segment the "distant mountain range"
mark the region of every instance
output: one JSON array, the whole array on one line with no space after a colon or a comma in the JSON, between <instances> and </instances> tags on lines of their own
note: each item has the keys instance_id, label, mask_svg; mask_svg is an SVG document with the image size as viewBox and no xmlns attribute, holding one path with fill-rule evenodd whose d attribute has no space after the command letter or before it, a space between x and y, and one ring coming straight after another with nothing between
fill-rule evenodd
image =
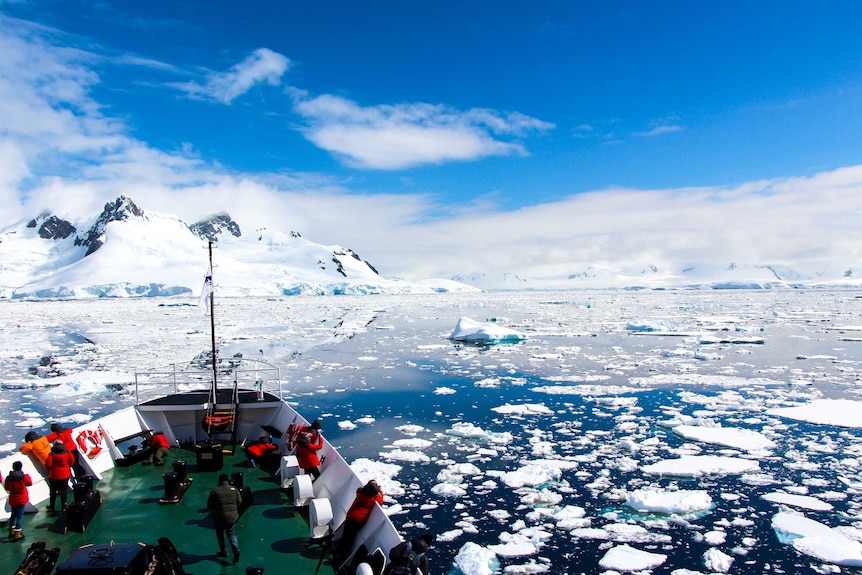
<instances>
[{"instance_id":1,"label":"distant mountain range","mask_svg":"<svg viewBox=\"0 0 862 575\"><path fill-rule=\"evenodd\" d=\"M258 229L248 233L226 213L219 213L189 225L177 218L141 210L131 198L122 195L105 205L101 213L72 222L51 213L43 213L0 229L0 299L41 298L144 297L199 294L207 267L206 245L211 241L216 245L214 278L219 294L226 296L258 295L409 294L490 290L569 289L768 289L814 287L862 288L862 273L852 267L802 271L791 266L709 262L683 265L595 264L538 278L518 269L501 273L479 272L413 282L382 277L372 264L350 249L339 246L326 246L307 240L298 233Z\"/></svg>"},{"instance_id":2,"label":"distant mountain range","mask_svg":"<svg viewBox=\"0 0 862 575\"><path fill-rule=\"evenodd\" d=\"M228 213L220 213L189 225L177 218L144 211L130 197L120 196L95 217L83 222L70 222L48 212L0 230L0 298L55 298L144 297L195 294L200 292L208 265L206 246L211 240L216 246L214 280L219 293L226 296L267 295L403 293L407 294L449 291L481 291L474 287L443 279L413 283L382 277L372 265L350 249L337 246L324 246L305 239L298 233L258 229L246 234Z\"/></svg>"}]
</instances>

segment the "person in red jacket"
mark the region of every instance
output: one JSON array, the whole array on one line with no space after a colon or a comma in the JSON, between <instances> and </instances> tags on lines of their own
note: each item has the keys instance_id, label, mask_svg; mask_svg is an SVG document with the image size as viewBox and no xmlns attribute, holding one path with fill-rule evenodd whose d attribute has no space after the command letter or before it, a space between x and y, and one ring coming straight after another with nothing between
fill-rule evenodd
<instances>
[{"instance_id":1,"label":"person in red jacket","mask_svg":"<svg viewBox=\"0 0 862 575\"><path fill-rule=\"evenodd\" d=\"M276 452L278 445L272 442L270 437L262 437L258 440L252 441L245 449L246 454L254 466L265 464L269 462L273 456L277 457Z\"/></svg>"},{"instance_id":2,"label":"person in red jacket","mask_svg":"<svg viewBox=\"0 0 862 575\"><path fill-rule=\"evenodd\" d=\"M162 431L155 431L150 441L151 452L147 460L143 461L143 464L148 464L153 463L158 466L163 465L163 459L169 452L170 444Z\"/></svg>"},{"instance_id":3,"label":"person in red jacket","mask_svg":"<svg viewBox=\"0 0 862 575\"><path fill-rule=\"evenodd\" d=\"M80 466L77 445L72 436L72 430L68 428L64 428L60 423L51 423L51 432L46 438L51 445L58 439L62 441L67 451L72 454L75 461L73 466L73 470L76 476L83 475L84 471Z\"/></svg>"},{"instance_id":4,"label":"person in red jacket","mask_svg":"<svg viewBox=\"0 0 862 575\"><path fill-rule=\"evenodd\" d=\"M56 499L59 495L62 510L65 511L68 494L68 488L69 480L72 475L71 471L74 464L74 457L65 447L62 440L56 440L47 459L46 464L48 471L48 477L50 490L48 510L54 512Z\"/></svg>"},{"instance_id":5,"label":"person in red jacket","mask_svg":"<svg viewBox=\"0 0 862 575\"><path fill-rule=\"evenodd\" d=\"M312 480L317 479L321 473L319 468L320 462L317 452L323 447L323 439L320 432L321 424L319 420L315 419L310 426L301 428L297 442L296 454L299 467L307 473L312 475Z\"/></svg>"},{"instance_id":6,"label":"person in red jacket","mask_svg":"<svg viewBox=\"0 0 862 575\"><path fill-rule=\"evenodd\" d=\"M24 538L22 531L22 525L24 510L26 505L29 501L29 495L27 487L33 485L31 477L22 470L23 466L21 461L15 460L12 465L12 471L7 477L4 483L4 487L9 494L8 501L11 511L9 522L9 538L12 540L19 540Z\"/></svg>"},{"instance_id":7,"label":"person in red jacket","mask_svg":"<svg viewBox=\"0 0 862 575\"><path fill-rule=\"evenodd\" d=\"M350 553L357 534L362 527L367 522L369 515L375 504L383 504L383 491L373 478L363 486L357 489L354 501L348 510L344 523L341 538L336 551L339 557L345 558Z\"/></svg>"}]
</instances>

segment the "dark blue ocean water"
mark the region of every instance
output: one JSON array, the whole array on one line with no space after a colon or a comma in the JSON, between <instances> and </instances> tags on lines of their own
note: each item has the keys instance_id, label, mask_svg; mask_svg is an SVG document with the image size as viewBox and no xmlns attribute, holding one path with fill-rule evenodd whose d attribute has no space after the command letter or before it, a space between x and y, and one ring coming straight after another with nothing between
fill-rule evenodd
<instances>
[{"instance_id":1,"label":"dark blue ocean water","mask_svg":"<svg viewBox=\"0 0 862 575\"><path fill-rule=\"evenodd\" d=\"M332 298L225 301L218 330L223 353L258 354L281 367L288 397L307 418L322 417L326 436L349 462L358 458L383 459L405 435L396 428L412 423L425 429L416 436L432 443L419 450L429 462L392 461L403 468L395 477L405 491L395 499L405 510L393 518L407 538L427 531L450 536L437 542L430 553L435 573L457 573L452 562L466 542L495 546L522 520L527 528L542 526L548 535L534 557L500 557L500 569L537 560L552 573L600 573L599 559L617 542L577 538L547 518L535 520L534 507L521 502L526 493L543 487L563 498L557 505L582 506L592 528L623 522L644 526L663 542L631 542L633 547L668 556L656 574L683 568L706 573L701 557L710 546L701 537L709 531L724 530L727 540L717 547L734 558L731 573L824 573L834 569L779 542L769 524L779 506L761 499L765 493L781 490L821 497L836 507L830 512L803 511L806 516L831 526L862 527L862 497L843 482L862 483L862 431L765 416L765 409L823 397L858 398L862 346L851 327L862 325L859 300L852 293L673 294L489 294L432 298ZM151 301L66 304L27 303L0 305L5 353L0 375L10 381L44 363L59 371L160 365L206 349L207 331L186 326L200 321L193 306L165 307ZM761 430L778 444L770 456L758 458L762 471L749 477L657 478L642 474L640 466L677 456L684 442L660 423L676 412L704 417L726 426ZM59 401L45 399L42 390L5 389L1 400L5 441L18 443L17 417L35 414L49 421L71 415L99 414L131 400L111 391ZM680 518L637 514L623 504L621 493L650 485L707 490L715 504L711 510ZM536 458L535 441L547 442L545 457L575 461L578 467L563 471L559 480L526 489L511 489L491 473L517 470ZM474 347L446 339L460 316L493 321L524 332L528 339L517 345ZM478 475L462 478L467 496L454 498L432 494L442 468L470 461L480 469ZM456 423L469 423L488 432L512 434L507 445L493 445L448 434ZM628 322L669 321L675 335L633 335ZM554 395L536 389L580 384L613 388L613 393ZM501 415L492 408L524 403L545 405L552 415ZM700 344L695 333L732 337L765 337L765 343ZM629 453L619 446L621 438L659 442L657 447ZM635 407L612 407L594 397L637 397ZM741 455L732 449L700 444L700 454ZM495 448L498 456L474 458L478 449ZM501 522L490 511L506 510L510 516ZM355 421L355 429L339 429L338 422ZM32 319L25 327L20 320L22 313ZM443 387L455 393L434 393Z\"/></svg>"}]
</instances>

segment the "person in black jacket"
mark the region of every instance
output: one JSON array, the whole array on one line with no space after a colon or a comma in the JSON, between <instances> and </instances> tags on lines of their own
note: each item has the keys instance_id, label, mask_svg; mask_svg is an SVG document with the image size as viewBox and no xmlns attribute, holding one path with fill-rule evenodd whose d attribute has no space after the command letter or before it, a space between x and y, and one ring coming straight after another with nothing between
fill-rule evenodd
<instances>
[{"instance_id":1,"label":"person in black jacket","mask_svg":"<svg viewBox=\"0 0 862 575\"><path fill-rule=\"evenodd\" d=\"M233 552L233 562L238 563L240 555L240 551L235 531L235 527L239 517L239 512L242 501L242 497L240 491L230 483L227 474L220 474L218 486L211 491L208 498L207 509L211 512L214 521L219 549L216 557L228 557L225 545L225 532Z\"/></svg>"},{"instance_id":2,"label":"person in black jacket","mask_svg":"<svg viewBox=\"0 0 862 575\"><path fill-rule=\"evenodd\" d=\"M389 553L389 562L384 571L384 575L429 575L429 563L427 557L427 550L433 542L433 537L429 533L422 536L400 543L391 549Z\"/></svg>"}]
</instances>

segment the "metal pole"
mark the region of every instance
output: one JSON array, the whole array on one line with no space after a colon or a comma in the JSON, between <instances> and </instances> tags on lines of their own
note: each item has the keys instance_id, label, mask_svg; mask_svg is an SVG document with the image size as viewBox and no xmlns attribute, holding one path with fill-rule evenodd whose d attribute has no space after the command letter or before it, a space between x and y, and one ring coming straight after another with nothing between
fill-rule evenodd
<instances>
[{"instance_id":1,"label":"metal pole","mask_svg":"<svg viewBox=\"0 0 862 575\"><path fill-rule=\"evenodd\" d=\"M213 405L214 409L218 399L217 376L217 357L214 312L214 284L212 289L209 294L210 302L211 343L212 347L212 362L213 374L212 387ZM212 270L212 241L208 241L209 261L210 270Z\"/></svg>"}]
</instances>

